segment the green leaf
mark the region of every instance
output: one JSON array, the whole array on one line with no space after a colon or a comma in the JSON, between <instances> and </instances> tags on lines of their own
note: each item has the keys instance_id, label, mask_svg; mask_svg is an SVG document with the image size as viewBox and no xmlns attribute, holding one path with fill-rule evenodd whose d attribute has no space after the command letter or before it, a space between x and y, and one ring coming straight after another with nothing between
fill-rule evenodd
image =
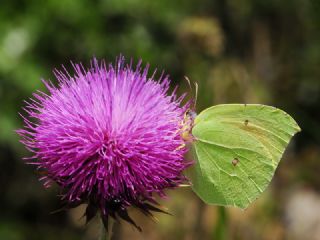
<instances>
[{"instance_id":1,"label":"green leaf","mask_svg":"<svg viewBox=\"0 0 320 240\"><path fill-rule=\"evenodd\" d=\"M240 104L227 104L214 106L207 109L200 113L195 119L195 125L193 128L192 133L195 138L194 146L197 158L193 173L191 177L193 189L205 203L227 206L233 206L245 208L259 196L266 188L270 182L286 147L294 134L301 130L292 117L283 111L270 106L252 104L248 105Z\"/></svg>"}]
</instances>

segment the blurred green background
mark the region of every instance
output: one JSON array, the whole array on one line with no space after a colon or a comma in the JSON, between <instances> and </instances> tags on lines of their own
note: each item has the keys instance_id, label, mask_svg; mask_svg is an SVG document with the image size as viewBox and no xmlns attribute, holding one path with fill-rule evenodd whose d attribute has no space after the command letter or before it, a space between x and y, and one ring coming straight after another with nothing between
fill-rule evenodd
<instances>
[{"instance_id":1,"label":"blurred green background","mask_svg":"<svg viewBox=\"0 0 320 240\"><path fill-rule=\"evenodd\" d=\"M291 239L320 240L320 124L320 2L304 0L152 0L1 0L0 11L0 208L0 240L47 240L97 239L99 227L96 221L84 227L82 216L83 207L68 212L50 213L60 208L57 189L44 189L41 185L34 167L25 165L20 158L29 154L19 142L14 130L23 126L18 114L23 104L37 89L44 89L40 79L53 79L52 69L64 64L70 69L69 61L88 63L92 56L112 61L121 53L136 61L140 58L150 63L152 68L165 69L171 76L173 84L179 84L181 92L189 90L184 75L200 85L200 89L197 110L219 103L261 103L273 105L286 111L295 118L303 130L294 139L281 162L271 185L261 198L245 211L203 205L188 188L168 192L169 198L160 202L175 216L157 215L158 223L152 222L133 210L133 214L144 230L141 235L125 222L116 227L115 239L183 239L187 240L202 239L264 239Z\"/></svg>"}]
</instances>

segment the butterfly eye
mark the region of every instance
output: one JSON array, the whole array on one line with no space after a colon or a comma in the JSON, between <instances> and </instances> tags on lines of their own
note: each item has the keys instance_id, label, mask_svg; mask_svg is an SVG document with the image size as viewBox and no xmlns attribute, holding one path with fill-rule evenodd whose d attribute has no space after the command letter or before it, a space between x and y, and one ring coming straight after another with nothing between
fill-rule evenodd
<instances>
[{"instance_id":1,"label":"butterfly eye","mask_svg":"<svg viewBox=\"0 0 320 240\"><path fill-rule=\"evenodd\" d=\"M188 114L187 112L184 120L183 123L181 136L184 141L191 142L193 138L191 132L193 125L194 121L195 113L191 111L190 110Z\"/></svg>"},{"instance_id":2,"label":"butterfly eye","mask_svg":"<svg viewBox=\"0 0 320 240\"><path fill-rule=\"evenodd\" d=\"M193 110L188 110L187 112L187 116L192 120L193 123L193 121L197 115L196 112L192 111Z\"/></svg>"}]
</instances>

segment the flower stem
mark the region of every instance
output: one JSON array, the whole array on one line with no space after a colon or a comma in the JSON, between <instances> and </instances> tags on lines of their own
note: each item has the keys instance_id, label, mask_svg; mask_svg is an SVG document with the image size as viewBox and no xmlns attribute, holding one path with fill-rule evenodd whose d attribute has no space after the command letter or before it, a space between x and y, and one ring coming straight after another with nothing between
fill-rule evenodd
<instances>
[{"instance_id":1,"label":"flower stem","mask_svg":"<svg viewBox=\"0 0 320 240\"><path fill-rule=\"evenodd\" d=\"M113 233L114 219L110 217L109 220L108 225L107 240L111 240L112 238Z\"/></svg>"},{"instance_id":2,"label":"flower stem","mask_svg":"<svg viewBox=\"0 0 320 240\"><path fill-rule=\"evenodd\" d=\"M106 240L106 230L103 223L102 219L100 219L100 231L99 238L97 239L102 240Z\"/></svg>"},{"instance_id":3,"label":"flower stem","mask_svg":"<svg viewBox=\"0 0 320 240\"><path fill-rule=\"evenodd\" d=\"M99 240L110 240L112 239L113 229L114 222L113 218L110 217L108 222L108 230L107 232L103 223L102 218L100 221L100 231Z\"/></svg>"},{"instance_id":4,"label":"flower stem","mask_svg":"<svg viewBox=\"0 0 320 240\"><path fill-rule=\"evenodd\" d=\"M213 239L219 240L223 240L228 239L228 216L225 207L221 206L219 206L218 209L218 220L214 230L213 236L214 235Z\"/></svg>"}]
</instances>

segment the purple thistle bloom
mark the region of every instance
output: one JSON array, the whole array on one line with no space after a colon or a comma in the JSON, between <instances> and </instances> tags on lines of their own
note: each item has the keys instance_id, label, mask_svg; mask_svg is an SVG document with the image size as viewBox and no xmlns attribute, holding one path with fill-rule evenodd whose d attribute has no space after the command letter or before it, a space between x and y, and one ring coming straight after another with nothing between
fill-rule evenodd
<instances>
[{"instance_id":1,"label":"purple thistle bloom","mask_svg":"<svg viewBox=\"0 0 320 240\"><path fill-rule=\"evenodd\" d=\"M141 61L134 71L131 64L125 66L124 58L120 57L115 67L101 63L94 59L90 69L85 69L82 65L74 64L75 75L71 76L67 71L53 71L59 83L57 88L50 82L43 81L50 93L36 92L24 108L28 116L23 118L25 124L24 128L17 131L22 137L21 142L34 154L27 162L37 165L38 169L46 174L41 178L47 188L55 181L62 188L62 197L69 207L77 206L82 203L88 204L85 214L88 222L99 211L106 227L109 215L114 218L120 217L131 223L140 230L128 215L127 210L129 206L137 207L144 213L151 216L151 211L163 211L153 205L157 204L154 198L154 193L165 197L164 189L173 188L187 181L186 177L181 172L191 164L184 161L184 155L186 151L185 143L181 133L186 130L189 121L185 121L185 114L191 102L181 107L184 95L177 99L175 90L169 95L169 78L162 75L158 81L154 81L154 73L151 78L147 78L148 66L141 70Z\"/></svg>"}]
</instances>

